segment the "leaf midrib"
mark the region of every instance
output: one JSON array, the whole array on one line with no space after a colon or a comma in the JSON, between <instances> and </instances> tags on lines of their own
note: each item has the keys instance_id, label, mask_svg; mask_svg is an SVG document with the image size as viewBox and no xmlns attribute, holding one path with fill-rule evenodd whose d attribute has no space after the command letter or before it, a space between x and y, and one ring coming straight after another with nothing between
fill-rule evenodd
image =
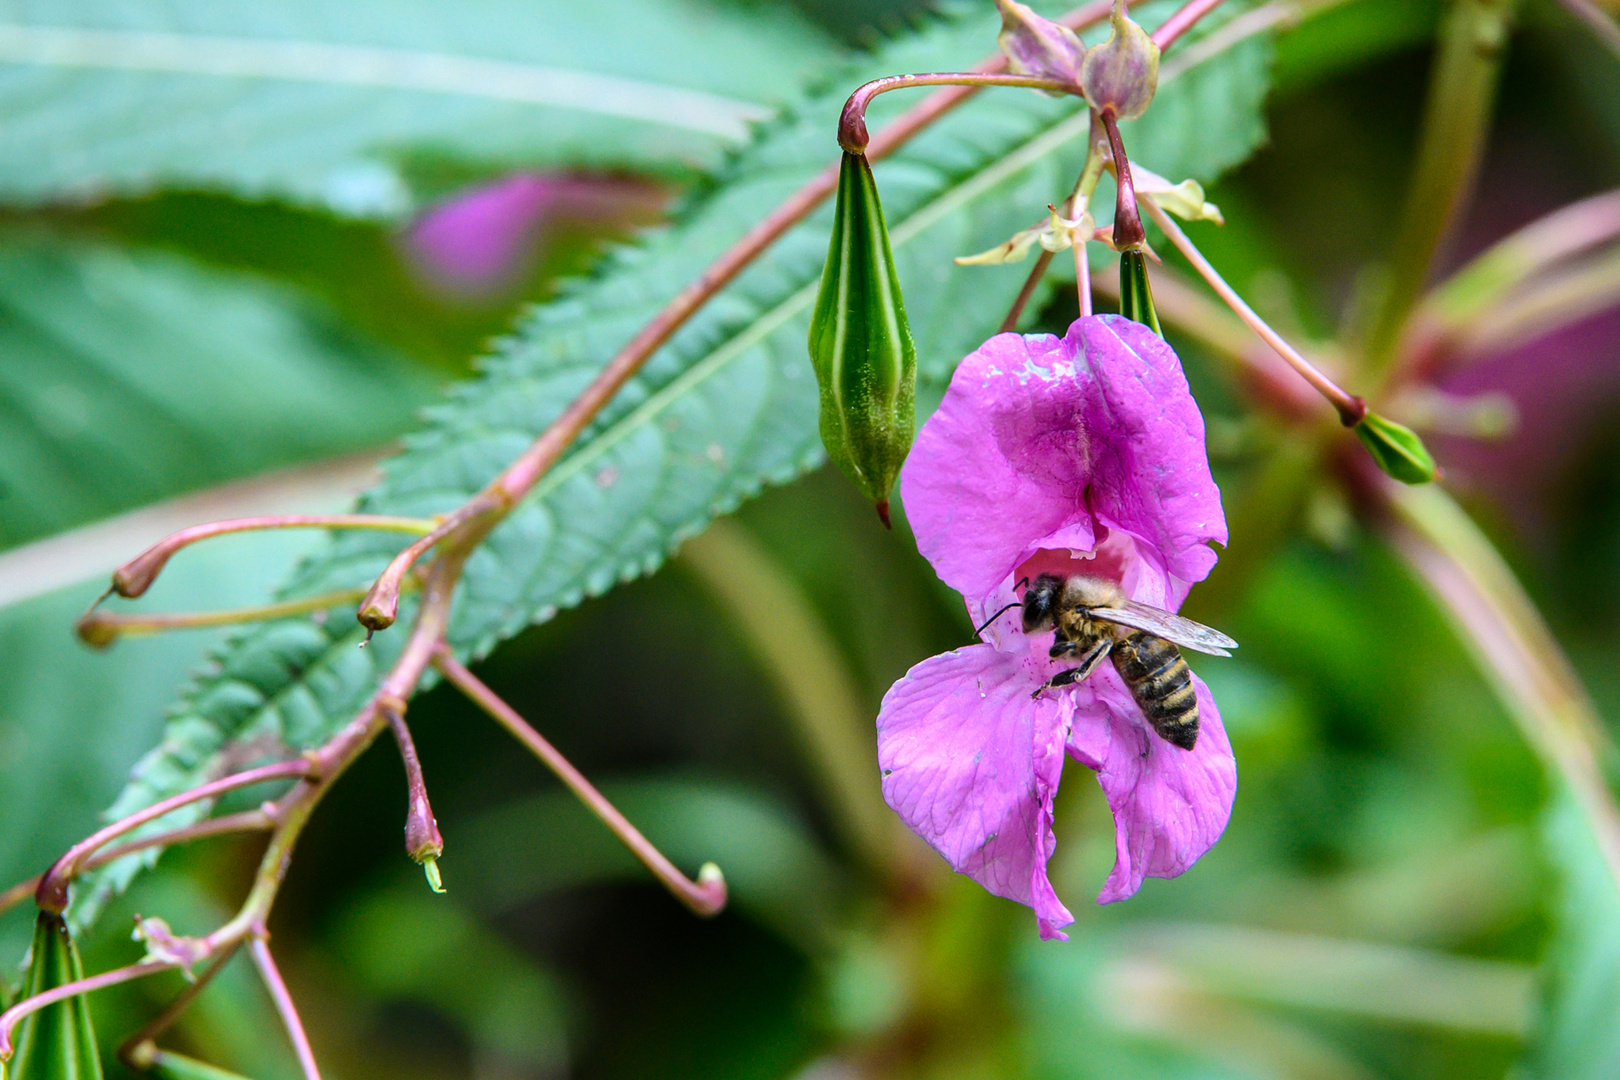
<instances>
[{"instance_id":1,"label":"leaf midrib","mask_svg":"<svg viewBox=\"0 0 1620 1080\"><path fill-rule=\"evenodd\" d=\"M243 79L264 79L409 90L563 108L656 123L742 142L750 137L750 125L770 118L775 112L768 106L695 89L573 69L451 53L301 40L221 36L155 31L133 31L0 23L0 64L159 72Z\"/></svg>"}]
</instances>

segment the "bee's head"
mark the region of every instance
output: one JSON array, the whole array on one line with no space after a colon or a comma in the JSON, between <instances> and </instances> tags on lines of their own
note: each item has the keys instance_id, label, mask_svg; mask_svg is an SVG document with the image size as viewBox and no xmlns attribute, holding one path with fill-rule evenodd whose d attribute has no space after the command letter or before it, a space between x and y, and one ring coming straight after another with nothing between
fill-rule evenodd
<instances>
[{"instance_id":1,"label":"bee's head","mask_svg":"<svg viewBox=\"0 0 1620 1080\"><path fill-rule=\"evenodd\" d=\"M1042 574L1036 577L1025 593L1022 606L1022 625L1026 634L1050 628L1054 623L1054 617L1058 601L1063 591L1064 579L1052 574Z\"/></svg>"}]
</instances>

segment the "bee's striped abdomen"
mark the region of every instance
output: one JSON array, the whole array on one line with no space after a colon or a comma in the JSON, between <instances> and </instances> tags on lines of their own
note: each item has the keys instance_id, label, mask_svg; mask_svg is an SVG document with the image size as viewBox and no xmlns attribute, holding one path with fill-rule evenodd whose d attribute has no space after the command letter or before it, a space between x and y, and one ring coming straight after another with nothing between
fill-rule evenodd
<instances>
[{"instance_id":1,"label":"bee's striped abdomen","mask_svg":"<svg viewBox=\"0 0 1620 1080\"><path fill-rule=\"evenodd\" d=\"M1161 737L1179 747L1189 750L1195 745L1199 724L1198 706L1188 667L1176 646L1168 641L1143 631L1133 631L1115 644L1111 654L1113 662L1145 716Z\"/></svg>"}]
</instances>

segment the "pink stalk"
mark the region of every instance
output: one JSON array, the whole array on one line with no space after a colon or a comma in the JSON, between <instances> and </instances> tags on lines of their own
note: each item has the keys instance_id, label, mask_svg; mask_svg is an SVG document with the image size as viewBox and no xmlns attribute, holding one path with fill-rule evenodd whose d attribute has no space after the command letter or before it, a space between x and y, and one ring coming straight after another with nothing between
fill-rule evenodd
<instances>
[{"instance_id":1,"label":"pink stalk","mask_svg":"<svg viewBox=\"0 0 1620 1080\"><path fill-rule=\"evenodd\" d=\"M1055 253L1043 249L1037 259L1019 293L999 328L999 332L1011 332L1016 330L1018 322L1036 288L1053 260Z\"/></svg>"},{"instance_id":2,"label":"pink stalk","mask_svg":"<svg viewBox=\"0 0 1620 1080\"><path fill-rule=\"evenodd\" d=\"M1030 88L1080 96L1078 84L1039 77L980 70L969 72L894 75L871 81L857 88L848 98L842 111L838 127L838 144L848 153L864 153L870 141L865 121L865 113L872 99L888 91L925 86L955 86L980 88L993 86Z\"/></svg>"},{"instance_id":3,"label":"pink stalk","mask_svg":"<svg viewBox=\"0 0 1620 1080\"><path fill-rule=\"evenodd\" d=\"M1151 34L1154 43L1162 50L1166 49L1194 26L1200 20L1221 4L1224 0L1191 0L1173 14Z\"/></svg>"},{"instance_id":4,"label":"pink stalk","mask_svg":"<svg viewBox=\"0 0 1620 1080\"><path fill-rule=\"evenodd\" d=\"M219 817L143 837L99 851L85 860L80 867L80 873L105 865L134 852L152 847L165 846L229 832L269 830L275 823L261 809ZM37 875L0 893L0 913L34 894L44 875Z\"/></svg>"},{"instance_id":5,"label":"pink stalk","mask_svg":"<svg viewBox=\"0 0 1620 1080\"><path fill-rule=\"evenodd\" d=\"M163 1010L136 1033L120 1045L117 1052L119 1059L132 1069L143 1072L149 1071L153 1062L162 1052L152 1042L170 1027L236 953L240 943L232 943L213 956L205 967L195 978L188 982Z\"/></svg>"},{"instance_id":6,"label":"pink stalk","mask_svg":"<svg viewBox=\"0 0 1620 1080\"><path fill-rule=\"evenodd\" d=\"M728 895L727 888L718 866L708 862L701 868L696 883L684 875L559 752L522 717L455 658L447 649L440 649L433 661L446 678L525 745L596 815L665 887L699 916L713 916L724 908Z\"/></svg>"},{"instance_id":7,"label":"pink stalk","mask_svg":"<svg viewBox=\"0 0 1620 1080\"><path fill-rule=\"evenodd\" d=\"M135 829L190 804L219 796L233 790L267 781L305 777L311 772L311 764L306 759L296 759L258 767L212 781L154 804L103 828L69 849L42 877L35 894L37 904L43 910L59 914L67 908L69 882L80 872L87 857L102 846Z\"/></svg>"},{"instance_id":8,"label":"pink stalk","mask_svg":"<svg viewBox=\"0 0 1620 1080\"><path fill-rule=\"evenodd\" d=\"M249 942L250 953L271 996L287 1030L306 1080L320 1080L320 1074L306 1033L290 993L274 961L263 935L254 935Z\"/></svg>"},{"instance_id":9,"label":"pink stalk","mask_svg":"<svg viewBox=\"0 0 1620 1080\"><path fill-rule=\"evenodd\" d=\"M1258 316L1226 282L1169 216L1147 195L1140 200L1156 223L1211 287L1251 330L1269 345L1303 378L1337 409L1341 422L1347 427L1353 427L1365 417L1368 408L1364 400L1347 392L1305 358Z\"/></svg>"},{"instance_id":10,"label":"pink stalk","mask_svg":"<svg viewBox=\"0 0 1620 1080\"><path fill-rule=\"evenodd\" d=\"M178 967L178 963L170 961L145 961L65 984L19 1002L0 1015L0 1062L9 1061L15 1051L12 1038L18 1024L29 1015L53 1004L107 987Z\"/></svg>"},{"instance_id":11,"label":"pink stalk","mask_svg":"<svg viewBox=\"0 0 1620 1080\"><path fill-rule=\"evenodd\" d=\"M172 556L184 547L202 540L232 533L289 528L365 529L419 534L431 530L435 523L424 519L360 514L333 514L329 515L284 515L249 517L201 524L174 533L118 568L113 575L112 591L128 598L140 597L147 590Z\"/></svg>"}]
</instances>

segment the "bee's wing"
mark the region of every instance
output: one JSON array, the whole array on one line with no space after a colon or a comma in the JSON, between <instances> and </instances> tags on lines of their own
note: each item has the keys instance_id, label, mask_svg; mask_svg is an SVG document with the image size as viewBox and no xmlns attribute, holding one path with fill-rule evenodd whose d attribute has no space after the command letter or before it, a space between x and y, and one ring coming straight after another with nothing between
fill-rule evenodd
<instances>
[{"instance_id":1,"label":"bee's wing","mask_svg":"<svg viewBox=\"0 0 1620 1080\"><path fill-rule=\"evenodd\" d=\"M1238 647L1237 642L1216 630L1175 614L1127 600L1122 606L1090 609L1090 614L1095 617L1156 635L1182 647L1217 656L1231 656L1229 649Z\"/></svg>"}]
</instances>

